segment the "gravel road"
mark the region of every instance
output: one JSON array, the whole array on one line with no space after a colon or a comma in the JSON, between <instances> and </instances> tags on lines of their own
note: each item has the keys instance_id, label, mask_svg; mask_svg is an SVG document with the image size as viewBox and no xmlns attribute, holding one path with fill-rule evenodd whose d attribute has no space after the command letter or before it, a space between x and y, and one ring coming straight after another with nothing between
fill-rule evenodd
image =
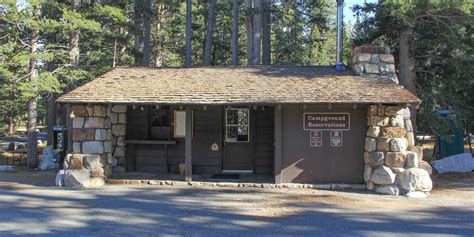
<instances>
[{"instance_id":1,"label":"gravel road","mask_svg":"<svg viewBox=\"0 0 474 237\"><path fill-rule=\"evenodd\" d=\"M54 175L50 172L32 172L15 179L13 174L0 173L0 236L36 235L55 236L122 236L126 235L143 236L336 236L394 236L404 234L419 236L474 236L474 176L455 178L437 181L437 186L428 199L414 199L377 195L370 192L310 190L261 189L193 187L123 186L107 186L99 189L77 190L53 187L48 187L48 183L37 181Z\"/></svg>"}]
</instances>

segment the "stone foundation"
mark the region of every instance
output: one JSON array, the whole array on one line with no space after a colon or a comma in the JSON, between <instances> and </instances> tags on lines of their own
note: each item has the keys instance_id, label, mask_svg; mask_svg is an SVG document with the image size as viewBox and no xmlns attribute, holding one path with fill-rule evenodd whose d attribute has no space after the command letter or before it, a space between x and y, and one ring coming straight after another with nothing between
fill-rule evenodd
<instances>
[{"instance_id":1,"label":"stone foundation","mask_svg":"<svg viewBox=\"0 0 474 237\"><path fill-rule=\"evenodd\" d=\"M426 192L431 190L432 184L428 172L422 169L418 169L418 164L422 157L418 157L417 149L414 143L414 134L410 118L410 112L408 108L403 108L399 106L373 105L368 106L368 127L365 140L364 166L364 180L367 185L367 189L386 194L397 195L413 191L421 191Z\"/></svg>"},{"instance_id":2,"label":"stone foundation","mask_svg":"<svg viewBox=\"0 0 474 237\"><path fill-rule=\"evenodd\" d=\"M70 116L73 125L72 136L72 150L74 154L80 154L99 155L101 158L101 163L104 165L105 175L109 175L113 172L125 172L126 160L125 154L126 148L124 141L126 133L126 119L127 105L73 105Z\"/></svg>"}]
</instances>

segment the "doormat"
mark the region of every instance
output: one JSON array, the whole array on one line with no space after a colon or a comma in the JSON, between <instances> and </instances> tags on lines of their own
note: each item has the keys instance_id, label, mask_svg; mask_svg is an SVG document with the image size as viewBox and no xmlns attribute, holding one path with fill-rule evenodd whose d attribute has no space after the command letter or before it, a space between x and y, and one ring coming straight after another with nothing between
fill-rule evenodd
<instances>
[{"instance_id":1,"label":"doormat","mask_svg":"<svg viewBox=\"0 0 474 237\"><path fill-rule=\"evenodd\" d=\"M212 179L229 179L238 180L240 179L240 175L238 174L213 174L212 177Z\"/></svg>"}]
</instances>

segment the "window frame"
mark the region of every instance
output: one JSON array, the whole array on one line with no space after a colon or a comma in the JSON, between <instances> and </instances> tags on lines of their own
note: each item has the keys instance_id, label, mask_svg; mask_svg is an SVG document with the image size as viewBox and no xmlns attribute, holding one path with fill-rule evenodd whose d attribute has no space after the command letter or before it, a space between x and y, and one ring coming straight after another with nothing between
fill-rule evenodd
<instances>
[{"instance_id":1,"label":"window frame","mask_svg":"<svg viewBox=\"0 0 474 237\"><path fill-rule=\"evenodd\" d=\"M249 143L251 138L250 137L250 113L250 109L248 108L226 108L225 113L225 140L226 142L235 143ZM232 124L228 124L228 111L230 110L238 110L236 111L242 110L247 111L247 123L246 125ZM229 140L228 133L228 128L230 127L247 127L247 141Z\"/></svg>"}]
</instances>

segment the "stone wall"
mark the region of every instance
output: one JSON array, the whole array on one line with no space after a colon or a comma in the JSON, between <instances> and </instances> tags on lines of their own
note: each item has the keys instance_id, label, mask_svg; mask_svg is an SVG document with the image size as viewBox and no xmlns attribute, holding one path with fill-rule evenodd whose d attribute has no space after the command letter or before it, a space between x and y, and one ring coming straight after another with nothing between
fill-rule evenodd
<instances>
[{"instance_id":1,"label":"stone wall","mask_svg":"<svg viewBox=\"0 0 474 237\"><path fill-rule=\"evenodd\" d=\"M431 190L432 184L428 172L422 169L418 169L418 162L423 158L418 156L416 150L413 130L410 118L410 110L399 106L371 105L368 108L368 128L366 134L364 160L365 164L364 171L364 180L367 185L367 189L386 194L397 195L409 192L418 191L427 192Z\"/></svg>"},{"instance_id":2,"label":"stone wall","mask_svg":"<svg viewBox=\"0 0 474 237\"><path fill-rule=\"evenodd\" d=\"M127 106L123 105L115 105L111 106L103 105L73 105L71 116L73 128L72 131L72 150L74 154L89 154L100 155L102 164L104 165L105 174L108 175L114 172L125 172L126 157L125 156L125 144L126 118Z\"/></svg>"},{"instance_id":3,"label":"stone wall","mask_svg":"<svg viewBox=\"0 0 474 237\"><path fill-rule=\"evenodd\" d=\"M350 65L352 70L355 75L368 76L375 76L385 78L393 81L398 83L398 81L395 70L395 64L394 56L390 52L390 48L385 46L369 45L362 45L364 46L355 47L352 51L351 57L349 59Z\"/></svg>"}]
</instances>

